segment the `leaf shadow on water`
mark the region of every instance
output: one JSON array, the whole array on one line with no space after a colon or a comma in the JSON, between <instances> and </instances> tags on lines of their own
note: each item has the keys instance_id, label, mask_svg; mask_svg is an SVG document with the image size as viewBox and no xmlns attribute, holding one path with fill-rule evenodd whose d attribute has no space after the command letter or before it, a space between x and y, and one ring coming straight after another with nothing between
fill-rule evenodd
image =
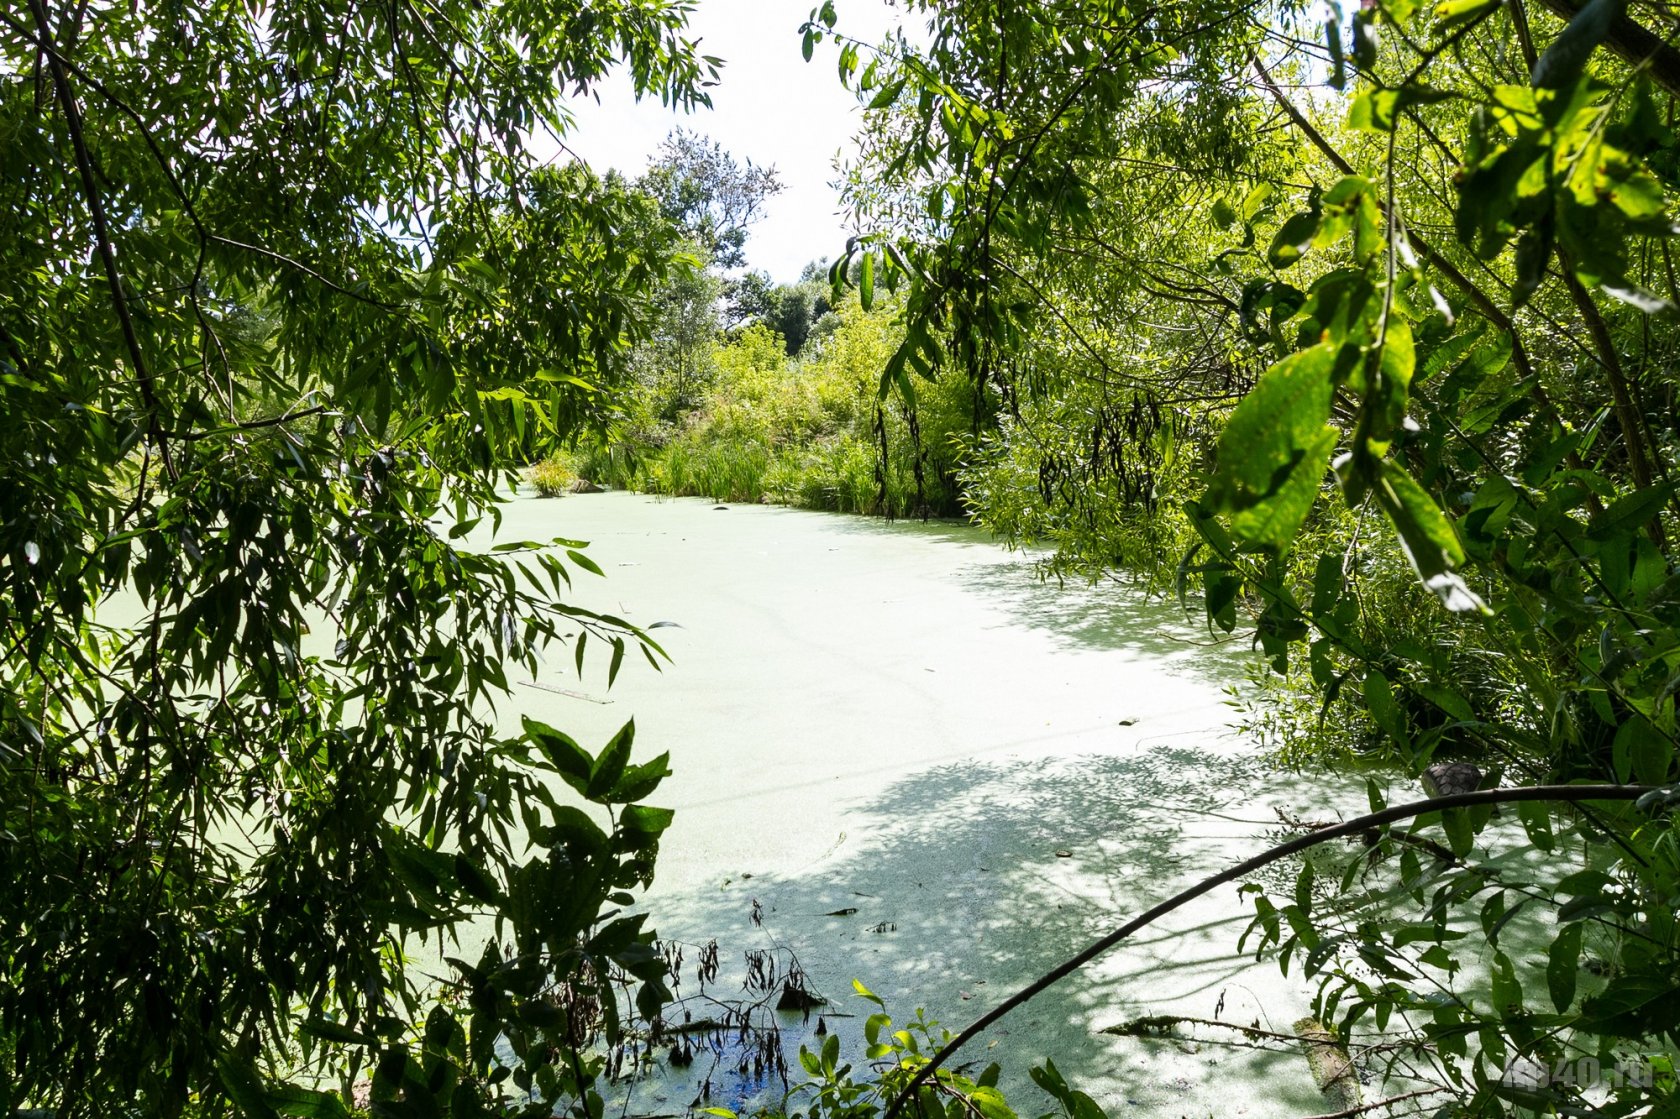
<instances>
[{"instance_id":1,"label":"leaf shadow on water","mask_svg":"<svg viewBox=\"0 0 1680 1119\"><path fill-rule=\"evenodd\" d=\"M663 932L719 940L725 958L772 941L791 947L818 990L833 1000L824 1024L841 1038L849 1059L862 1063L861 1023L872 1008L850 995L853 977L873 988L900 1022L922 1007L955 1031L1023 985L1150 905L1274 842L1279 826L1270 806L1309 816L1329 815L1352 799L1341 788L1304 786L1251 755L1217 747L1158 746L1118 755L962 762L909 774L852 807L850 818L864 822L837 851L798 873L731 882L722 889L662 892L653 909ZM1002 1085L1025 1115L1051 1106L1024 1074L1047 1056L1115 1114L1239 1114L1231 1093L1253 1102L1246 1115L1299 1115L1334 1110L1312 1084L1302 1054L1113 1037L1098 1031L1141 1015L1171 1013L1223 1020L1286 1032L1310 1001L1297 983L1280 980L1276 962L1237 955L1235 946L1253 910L1231 884L1171 915L1021 1008L972 1045L965 1059L1006 1064ZM712 1101L732 1105L752 1097L754 1085L715 1082ZM791 1052L811 1030L794 1015L784 1028ZM763 930L748 920L754 901L762 905Z\"/></svg>"}]
</instances>

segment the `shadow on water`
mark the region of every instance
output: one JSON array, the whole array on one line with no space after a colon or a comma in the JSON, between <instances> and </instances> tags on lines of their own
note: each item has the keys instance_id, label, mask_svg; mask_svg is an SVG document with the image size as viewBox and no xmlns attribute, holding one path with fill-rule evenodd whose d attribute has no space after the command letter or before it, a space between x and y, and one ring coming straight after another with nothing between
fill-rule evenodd
<instances>
[{"instance_id":1,"label":"shadow on water","mask_svg":"<svg viewBox=\"0 0 1680 1119\"><path fill-rule=\"evenodd\" d=\"M909 537L960 549L979 549L987 556L984 562L962 564L951 572L952 584L975 595L1008 618L1006 623L1045 633L1062 649L1128 651L1176 670L1230 670L1235 658L1247 655L1250 649L1241 641L1208 631L1194 601L1188 611L1173 598L1111 576L1090 580L1046 576L1041 564L1047 553L1037 549L1012 550L985 529L958 520L886 522L878 518L804 512L824 519L829 534L864 537Z\"/></svg>"},{"instance_id":2,"label":"shadow on water","mask_svg":"<svg viewBox=\"0 0 1680 1119\"><path fill-rule=\"evenodd\" d=\"M1302 788L1255 758L1213 748L1159 746L1125 755L958 763L910 774L851 807L849 818L861 822L832 854L796 874L729 882L718 889L663 895L653 907L663 930L702 940L716 935L725 959L774 942L793 949L816 988L834 1001L821 1013L852 1059L861 1059L861 1016L872 1009L849 995L853 977L868 983L900 1021L922 1006L954 1030L1139 911L1267 845L1278 826L1272 804L1308 815L1332 812L1342 790ZM1231 1092L1257 1101L1248 1114L1309 1114L1327 1109L1299 1054L1119 1038L1100 1029L1144 1014L1183 1013L1286 1031L1307 1000L1293 989L1279 998L1277 964L1236 955L1236 944L1252 910L1231 885L1178 912L1025 1006L973 1046L969 1058L1008 1065L1004 1086L1025 1114L1049 1105L1024 1074L1047 1055L1115 1114L1234 1114ZM714 1079L711 1102L733 1107L753 1096L755 1084ZM790 1056L808 1030L796 1015L786 1021ZM762 930L750 921L755 902L762 907Z\"/></svg>"},{"instance_id":3,"label":"shadow on water","mask_svg":"<svg viewBox=\"0 0 1680 1119\"><path fill-rule=\"evenodd\" d=\"M1058 648L1126 651L1170 671L1204 673L1210 671L1229 672L1235 659L1248 653L1247 645L1197 627L1195 615L1189 615L1176 603L1151 595L1141 587L1104 579L1092 585L1042 578L1033 558L1019 558L1012 562L973 566L962 574L961 585L1007 615L1010 623L1050 634Z\"/></svg>"}]
</instances>

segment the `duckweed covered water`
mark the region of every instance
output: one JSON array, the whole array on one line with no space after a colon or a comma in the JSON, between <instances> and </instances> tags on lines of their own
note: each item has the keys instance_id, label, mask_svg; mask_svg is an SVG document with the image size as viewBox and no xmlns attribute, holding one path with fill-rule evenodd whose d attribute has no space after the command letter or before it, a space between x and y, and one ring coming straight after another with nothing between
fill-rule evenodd
<instances>
[{"instance_id":1,"label":"duckweed covered water","mask_svg":"<svg viewBox=\"0 0 1680 1119\"><path fill-rule=\"evenodd\" d=\"M954 1031L1097 936L1203 876L1261 849L1279 828L1274 806L1310 817L1350 798L1276 772L1230 732L1226 687L1242 679L1245 649L1214 646L1178 609L1116 584L1059 586L1036 579L1030 558L1003 550L977 529L613 493L548 500L521 498L507 508L501 539L584 538L607 578L579 577L575 601L650 625L675 662L659 674L632 657L609 692L603 655L578 679L568 657L516 688L519 712L553 723L594 747L634 715L639 758L670 750L674 772L655 800L676 810L648 905L661 936L686 943L682 994L694 996L698 945L719 942L718 997L740 997L748 950L795 957L828 1007L781 1016L794 1082L797 1044L822 1022L862 1065L861 1022L873 1008L851 993L854 977L872 988L900 1020L923 1008ZM1301 1115L1326 1110L1301 1054L1107 1036L1102 1028L1146 1014L1188 1014L1287 1032L1309 1005L1308 988L1234 951L1252 910L1231 886L1189 906L1014 1014L968 1056L1005 1065L1001 1086L1025 1115L1052 1105L1026 1078L1027 1067L1052 1054L1064 1075L1118 1115ZM701 1047L687 1069L660 1068L633 1088L642 1112L680 1112L709 1080L708 1104L736 1107L764 1089Z\"/></svg>"}]
</instances>

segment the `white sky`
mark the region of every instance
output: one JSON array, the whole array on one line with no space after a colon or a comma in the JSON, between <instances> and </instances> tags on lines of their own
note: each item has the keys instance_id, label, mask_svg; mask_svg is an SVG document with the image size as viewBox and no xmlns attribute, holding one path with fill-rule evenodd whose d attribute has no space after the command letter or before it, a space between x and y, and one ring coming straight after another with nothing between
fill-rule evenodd
<instances>
[{"instance_id":1,"label":"white sky","mask_svg":"<svg viewBox=\"0 0 1680 1119\"><path fill-rule=\"evenodd\" d=\"M818 0L698 0L688 34L699 41L699 52L724 58L720 84L711 90L714 107L686 117L652 99L638 104L620 73L598 88L600 99L573 102L577 125L565 143L599 172L614 168L633 177L644 171L660 141L675 127L686 127L720 142L735 158L775 167L786 187L768 203L766 217L753 227L745 248L750 268L766 270L776 282L792 282L810 259L839 256L848 234L837 215L839 194L828 184L837 177L832 163L842 149L848 152L858 113L854 95L840 84L836 69L838 49L831 40L818 45L809 64L802 60L800 29ZM872 43L903 19L903 12L890 6L892 0L837 0L838 31Z\"/></svg>"}]
</instances>

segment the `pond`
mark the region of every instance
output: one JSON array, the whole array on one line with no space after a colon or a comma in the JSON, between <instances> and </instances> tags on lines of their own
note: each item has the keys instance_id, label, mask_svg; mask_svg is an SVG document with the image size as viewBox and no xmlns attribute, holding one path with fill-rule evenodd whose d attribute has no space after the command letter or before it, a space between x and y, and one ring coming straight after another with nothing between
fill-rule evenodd
<instances>
[{"instance_id":1,"label":"pond","mask_svg":"<svg viewBox=\"0 0 1680 1119\"><path fill-rule=\"evenodd\" d=\"M748 950L796 961L829 1006L781 1016L789 1057L817 1026L840 1035L846 1058L862 1065L861 1023L873 1008L851 993L854 977L874 989L897 1020L924 1010L955 1031L1033 978L1142 909L1276 839L1279 809L1310 816L1350 802L1345 789L1309 786L1276 770L1232 732L1228 688L1243 679L1247 647L1216 645L1177 608L1114 582L1091 586L1039 581L1030 556L1007 552L969 525L898 523L785 509L611 493L511 503L500 539L582 538L607 578L578 574L575 601L651 626L673 660L661 673L632 656L609 692L602 655L579 678L563 653L535 680L515 684L519 711L561 727L594 749L633 715L639 760L669 749L674 771L654 801L676 811L647 904L661 936L686 944L683 994L695 994L696 947L717 940L720 966L711 992L740 998ZM1045 1055L1114 1115L1298 1115L1339 1109L1313 1087L1303 1056L1233 1046L1114 1037L1099 1031L1141 1015L1180 1014L1287 1032L1311 1002L1307 986L1235 951L1252 908L1231 886L1213 892L1028 1004L974 1045L969 1058L1005 1065L1001 1086L1025 1115L1054 1106L1025 1076ZM633 1087L640 1112L681 1112L708 1079L708 1104L735 1107L762 1086L729 1073L739 1054L699 1052L688 1069L661 1068Z\"/></svg>"}]
</instances>

